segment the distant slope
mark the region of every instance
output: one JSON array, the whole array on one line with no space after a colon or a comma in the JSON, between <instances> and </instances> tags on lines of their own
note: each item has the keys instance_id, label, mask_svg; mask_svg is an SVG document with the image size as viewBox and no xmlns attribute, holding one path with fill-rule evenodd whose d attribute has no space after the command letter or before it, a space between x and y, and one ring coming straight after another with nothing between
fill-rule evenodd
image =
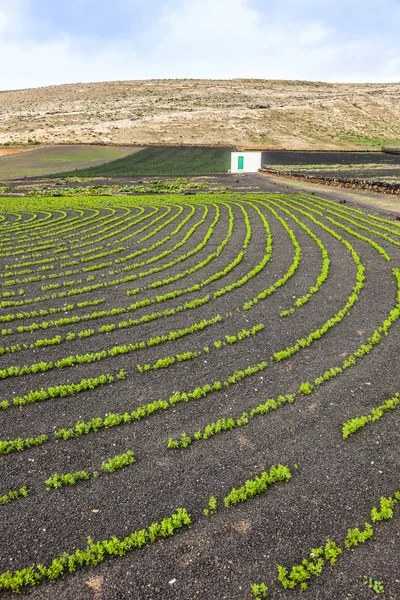
<instances>
[{"instance_id":1,"label":"distant slope","mask_svg":"<svg viewBox=\"0 0 400 600\"><path fill-rule=\"evenodd\" d=\"M64 142L85 143L97 141L144 146L150 144L181 145L262 146L266 148L309 149L376 149L382 145L400 146L400 84L331 84L315 82L252 80L209 81L205 80L152 80L68 85L0 93L0 143L10 141L26 143L29 137L44 142Z\"/></svg>"},{"instance_id":2,"label":"distant slope","mask_svg":"<svg viewBox=\"0 0 400 600\"><path fill-rule=\"evenodd\" d=\"M46 175L56 172L72 171L76 174L75 169L88 167L105 163L128 155L139 150L138 148L120 147L88 146L49 146L51 147L36 148L29 151L17 154L12 154L0 157L0 179L4 179L28 177Z\"/></svg>"},{"instance_id":3,"label":"distant slope","mask_svg":"<svg viewBox=\"0 0 400 600\"><path fill-rule=\"evenodd\" d=\"M63 173L64 176L75 175L82 177L115 177L138 176L175 176L208 175L227 172L230 168L231 150L222 148L164 147L149 147L135 154L98 166L69 173Z\"/></svg>"}]
</instances>

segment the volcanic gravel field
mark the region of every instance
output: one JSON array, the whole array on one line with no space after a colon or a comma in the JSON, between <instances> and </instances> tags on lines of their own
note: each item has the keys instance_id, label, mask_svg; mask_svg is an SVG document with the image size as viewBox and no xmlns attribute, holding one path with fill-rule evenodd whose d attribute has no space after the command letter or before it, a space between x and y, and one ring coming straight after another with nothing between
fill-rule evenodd
<instances>
[{"instance_id":1,"label":"volcanic gravel field","mask_svg":"<svg viewBox=\"0 0 400 600\"><path fill-rule=\"evenodd\" d=\"M400 599L400 407L400 223L386 213L371 212L271 183L271 193L89 198L17 198L0 200L0 386L0 514L0 598L19 593L19 598L74 600L197 600L287 599L303 594L310 599L367 599L376 596L366 583L381 582L385 598Z\"/></svg>"},{"instance_id":2,"label":"volcanic gravel field","mask_svg":"<svg viewBox=\"0 0 400 600\"><path fill-rule=\"evenodd\" d=\"M334 165L338 164L345 165L356 165L360 166L373 163L379 165L400 165L400 155L381 152L349 152L319 151L315 152L311 151L262 151L262 164L301 165L307 166L310 165Z\"/></svg>"},{"instance_id":3,"label":"volcanic gravel field","mask_svg":"<svg viewBox=\"0 0 400 600\"><path fill-rule=\"evenodd\" d=\"M267 171L271 170L275 172L318 178L336 179L354 182L358 180L372 182L383 182L400 184L400 155L377 152L310 152L279 151L275 152L262 152L262 164Z\"/></svg>"}]
</instances>

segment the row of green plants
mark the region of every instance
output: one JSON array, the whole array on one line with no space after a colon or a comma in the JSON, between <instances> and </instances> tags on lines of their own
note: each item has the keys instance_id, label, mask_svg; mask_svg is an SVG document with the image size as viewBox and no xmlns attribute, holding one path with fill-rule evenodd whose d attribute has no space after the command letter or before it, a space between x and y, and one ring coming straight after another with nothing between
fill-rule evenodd
<instances>
[{"instance_id":1,"label":"row of green plants","mask_svg":"<svg viewBox=\"0 0 400 600\"><path fill-rule=\"evenodd\" d=\"M247 480L244 485L237 489L232 487L231 492L224 497L223 501L225 509L229 509L237 504L248 500L267 491L270 486L278 482L287 482L293 477L288 467L278 464L277 466L273 465L269 471L264 471L258 476L251 480ZM203 509L203 514L208 517L214 515L218 509L218 502L215 496L210 496L206 509Z\"/></svg>"},{"instance_id":2,"label":"row of green plants","mask_svg":"<svg viewBox=\"0 0 400 600\"><path fill-rule=\"evenodd\" d=\"M134 252L126 255L115 260L113 263L117 265L131 260L145 253L150 252L154 250L158 247L163 245L169 241L191 220L195 213L195 207L193 204L190 208L190 210L186 216L172 232L160 240L151 244L151 245L134 251ZM206 219L208 212L208 207L206 206L203 210L203 217L200 219L203 223L203 218ZM165 224L158 227L156 231L150 235L155 235L155 233L159 233L160 230L165 227ZM145 237L141 239L136 241L136 244L142 243L145 241Z\"/></svg>"},{"instance_id":3,"label":"row of green plants","mask_svg":"<svg viewBox=\"0 0 400 600\"><path fill-rule=\"evenodd\" d=\"M272 466L268 472L264 471L261 475L251 480L247 480L244 485L237 489L233 488L229 494L223 500L225 508L229 508L237 504L248 500L264 492L272 485L278 482L287 482L293 477L288 467L279 464L276 466Z\"/></svg>"},{"instance_id":4,"label":"row of green plants","mask_svg":"<svg viewBox=\"0 0 400 600\"><path fill-rule=\"evenodd\" d=\"M343 439L347 439L350 435L369 424L374 422L382 418L384 414L393 410L399 405L400 393L396 393L393 397L389 399L381 405L372 409L371 413L354 418L344 423L342 427L342 433Z\"/></svg>"},{"instance_id":5,"label":"row of green plants","mask_svg":"<svg viewBox=\"0 0 400 600\"><path fill-rule=\"evenodd\" d=\"M368 219L363 218L359 216L362 212L358 214L349 213L349 208L340 207L334 203L333 206L327 203L325 199L314 197L312 200L306 197L305 202L311 205L315 205L315 201L325 211L330 214L348 221L357 227L365 230L374 235L382 236L387 241L395 241L390 238L385 236L366 226L361 225L359 222L375 226L395 235L399 235L399 233L388 228L379 226L375 223L371 223ZM330 206L336 210L331 210L329 206ZM326 217L328 221L331 218ZM355 221L351 219L356 219Z\"/></svg>"},{"instance_id":6,"label":"row of green plants","mask_svg":"<svg viewBox=\"0 0 400 600\"><path fill-rule=\"evenodd\" d=\"M49 219L45 221L41 221L36 224L22 224L17 227L7 229L8 235L5 235L0 246L1 250L6 251L11 251L16 248L23 249L30 249L33 242L45 240L48 241L53 241L57 235L61 234L63 229L68 225L72 230L83 226L83 223L89 219L89 216L83 219L77 216L65 219L63 216L58 218ZM50 240L45 238L52 238Z\"/></svg>"},{"instance_id":7,"label":"row of green plants","mask_svg":"<svg viewBox=\"0 0 400 600\"><path fill-rule=\"evenodd\" d=\"M399 223L396 222L396 221L374 216L374 215L369 214L367 215L369 219L380 222L386 224L388 224L396 228L400 228Z\"/></svg>"},{"instance_id":8,"label":"row of green plants","mask_svg":"<svg viewBox=\"0 0 400 600\"><path fill-rule=\"evenodd\" d=\"M49 441L49 437L44 434L35 437L23 438L19 438L12 440L0 440L0 455L7 455L13 452L20 452L28 449L34 447L41 446Z\"/></svg>"},{"instance_id":9,"label":"row of green plants","mask_svg":"<svg viewBox=\"0 0 400 600\"><path fill-rule=\"evenodd\" d=\"M20 320L32 318L48 316L48 315L70 312L76 310L99 305L104 303L106 301L104 297L97 300L88 300L74 304L70 304L59 307L52 307L48 309L41 309L37 311L11 313L4 315L0 316L0 323L9 322L16 320Z\"/></svg>"},{"instance_id":10,"label":"row of green plants","mask_svg":"<svg viewBox=\"0 0 400 600\"><path fill-rule=\"evenodd\" d=\"M0 355L7 353L14 353L19 351L56 345L66 342L71 342L77 339L83 339L98 334L106 334L110 333L118 328L128 328L146 322L153 320L152 315L149 315L144 318L116 324L104 325L95 330L91 329L82 330L78 332L70 332L64 337L58 335L52 338L41 338L29 344L18 344L4 348L0 348ZM206 327L222 321L222 317L219 314L210 319L204 319L183 329L170 331L168 335L159 336L132 344L126 344L112 347L107 352L109 356L114 356L175 340L192 333L201 331ZM160 313L154 313L154 318L158 318L162 316L168 316L177 312L181 312L180 307L176 310L168 311L164 314ZM71 365L74 364L74 356L65 358L70 360ZM79 360L86 355L77 355ZM3 335L6 335L6 330L3 330Z\"/></svg>"},{"instance_id":11,"label":"row of green plants","mask_svg":"<svg viewBox=\"0 0 400 600\"><path fill-rule=\"evenodd\" d=\"M40 218L37 213L33 213L33 215L29 221L25 221L22 223L18 223L14 225L8 224L7 229L4 229L3 223L1 226L5 232L7 232L3 239L3 244L11 241L15 238L15 234L19 235L20 230L23 235L28 235L28 232L32 233L36 229L42 230L46 227L53 225L53 227L58 227L60 221L64 222L72 219L79 220L83 215L85 211L80 211L78 216L71 217L68 220L68 215L66 211L56 211L61 212L61 216L55 217L53 211L46 211L45 216Z\"/></svg>"},{"instance_id":12,"label":"row of green plants","mask_svg":"<svg viewBox=\"0 0 400 600\"><path fill-rule=\"evenodd\" d=\"M358 228L366 231L373 235L380 237L386 241L396 246L400 246L400 241L393 240L391 237L383 233L377 231L368 226L372 224L367 220L354 217L358 219L351 218L343 213L343 210L336 207L335 211L325 208L324 209L327 213L346 221L350 223ZM393 234L398 235L398 232L394 232L386 228L385 229ZM368 224L368 225L363 225L359 222L360 220ZM379 225L373 224L376 227L380 227Z\"/></svg>"},{"instance_id":13,"label":"row of green plants","mask_svg":"<svg viewBox=\"0 0 400 600\"><path fill-rule=\"evenodd\" d=\"M160 521L152 524L147 528L136 531L120 540L116 536L94 543L90 537L84 549L78 549L71 553L64 552L61 556L57 557L47 566L40 564L35 564L13 572L7 571L0 574L0 589L16 593L21 592L25 587L37 585L46 580L53 581L64 575L71 574L80 569L87 566L95 566L109 558L124 556L129 552L155 542L159 539L170 537L185 527L191 527L191 515L183 508L178 508L171 516Z\"/></svg>"},{"instance_id":14,"label":"row of green plants","mask_svg":"<svg viewBox=\"0 0 400 600\"><path fill-rule=\"evenodd\" d=\"M203 386L199 386L188 392L182 392L176 391L170 397L165 400L158 400L139 407L131 412L119 413L110 413L105 418L99 417L94 417L90 421L84 422L79 421L72 427L68 429L63 428L53 433L59 439L67 439L79 437L105 428L127 424L146 418L157 412L167 410L172 407L181 402L197 401L216 391L219 391L224 388L228 388L245 378L256 374L265 369L267 363L262 362L256 365L247 367L245 370L240 370L236 371L229 377L224 382L216 381L212 384L207 384Z\"/></svg>"},{"instance_id":15,"label":"row of green plants","mask_svg":"<svg viewBox=\"0 0 400 600\"><path fill-rule=\"evenodd\" d=\"M29 365L17 366L11 366L5 369L0 369L0 379L5 379L10 377L14 377L46 372L55 368L58 369L75 366L77 364L88 364L105 359L147 348L167 342L176 340L193 333L201 331L207 327L223 321L219 314L210 319L206 319L185 328L178 330L171 331L166 335L153 338L131 344L126 344L116 345L109 349L106 349L96 352L75 355L71 355L62 358L54 362L43 361ZM59 345L63 340L60 335L50 339L38 340L32 343L29 347L43 347L55 345ZM96 331L92 329L88 329L75 333L67 334L65 341L75 341L77 338L82 339L95 335ZM256 326L250 330L244 330L238 334L243 339L250 335L254 335L261 330L260 326ZM106 334L115 330L116 326L113 324L102 326L98 329L98 333L102 334ZM14 352L24 348L20 346L16 347L11 347L11 351ZM180 312L186 309L184 304L182 310L174 309ZM195 306L191 304L188 308L192 308ZM5 353L0 351L0 355ZM233 340L229 343L234 343Z\"/></svg>"},{"instance_id":16,"label":"row of green plants","mask_svg":"<svg viewBox=\"0 0 400 600\"><path fill-rule=\"evenodd\" d=\"M139 277L143 277L162 269L168 268L172 264L156 269L152 269L146 272L135 275L126 276L118 279L105 282L99 282L89 286L85 286L82 288L74 288L68 291L60 292L55 296L59 298L63 298L81 294L85 294L98 289L113 287L122 284L135 280ZM201 223L196 223L181 242L176 245L172 250L167 250L159 255L141 263L136 263L122 269L124 271L138 268L144 265L149 264L164 257L169 254L179 246L184 244L187 240L193 234L195 230ZM203 241L202 245L196 248L179 259L174 261L173 264L186 259L193 254L201 249L207 242L213 231L215 224L218 222L219 212L210 227L208 233Z\"/></svg>"},{"instance_id":17,"label":"row of green plants","mask_svg":"<svg viewBox=\"0 0 400 600\"><path fill-rule=\"evenodd\" d=\"M350 213L354 216L355 215L362 215L364 214L362 210L347 205L343 207L343 205L339 206L337 201L333 201L316 195L310 196L304 193L299 195L303 200L308 202L314 206L317 203L322 204L322 209L326 206L334 207L335 208L346 213Z\"/></svg>"},{"instance_id":18,"label":"row of green plants","mask_svg":"<svg viewBox=\"0 0 400 600\"><path fill-rule=\"evenodd\" d=\"M204 354L202 351L188 351L181 354L172 355L159 359L153 364L136 365L140 373L144 373L151 370L157 370L161 368L166 368L173 365L177 362L181 362L194 359ZM231 345L255 335L264 329L264 324L258 324L247 330L243 329L235 335L226 335L224 340L220 340L214 341L211 347L213 346L217 349L225 348L228 344ZM207 355L210 351L210 346L205 346L203 350Z\"/></svg>"},{"instance_id":19,"label":"row of green plants","mask_svg":"<svg viewBox=\"0 0 400 600\"><path fill-rule=\"evenodd\" d=\"M179 205L176 213L171 217L156 227L151 229L149 233L148 233L143 237L138 240L136 240L136 244L140 244L148 240L156 235L180 217L184 209L184 205ZM128 240L149 228L147 227L145 230L139 231L129 235L127 238ZM152 226L160 220L162 219L160 217L152 222ZM186 223L186 219L183 219L182 223ZM181 226L177 226L179 227L178 231L180 230ZM166 218L164 214L162 218Z\"/></svg>"},{"instance_id":20,"label":"row of green plants","mask_svg":"<svg viewBox=\"0 0 400 600\"><path fill-rule=\"evenodd\" d=\"M171 262L161 267L157 267L143 273L139 273L137 277L143 277L160 271L170 267L188 258L199 251L205 246L212 234L215 226L219 219L219 209L216 205L216 216L207 233L205 238L203 240L197 247L186 254ZM176 245L173 249L166 251L160 255L144 262L131 265L122 269L124 271L140 267L165 257L173 251L182 246L193 233L195 229L201 224L197 222L194 227L190 230L183 240ZM232 216L230 213L229 224L228 238L231 236L231 230ZM171 281L160 281L162 282L157 282L151 287L158 287L159 285L163 285ZM185 272L175 278L178 279L189 274L190 273ZM130 292L134 294L138 293L139 289L135 289ZM227 238L225 238L222 248L227 242ZM208 261L215 257L211 256ZM109 273L114 275L115 271ZM230 207L227 208L231 211Z\"/></svg>"},{"instance_id":21,"label":"row of green plants","mask_svg":"<svg viewBox=\"0 0 400 600\"><path fill-rule=\"evenodd\" d=\"M138 234L154 224L157 221L164 218L171 210L170 206L165 213L157 217L140 229L134 232L130 237ZM32 277L21 280L17 279L11 280L2 285L15 285L19 282L26 283L30 283L33 281L42 281L46 279L46 276L41 276L41 278L33 280ZM124 221L129 221L129 224L124 226L118 230L118 233L128 228L133 227L131 222L133 217L128 217L128 219L124 219ZM63 273L57 274L50 274L48 277L51 279L58 277L64 277L68 275L68 271L67 274ZM110 234L109 235L98 238L97 242L102 241L109 238ZM92 234L88 236L84 236L80 238L80 242L81 242L89 237L91 238ZM181 213L184 207L180 207L180 211L172 218L174 219ZM78 261L73 261L68 263L70 267L74 264L78 264ZM106 231L115 227L115 224L102 230ZM87 244L80 243L78 247L82 247ZM71 274L80 272L78 271L71 272ZM115 233L114 231L111 237L113 237ZM121 239L116 241L120 243ZM135 223L138 221L136 219ZM93 240L90 242L93 243ZM96 234L97 237L97 231Z\"/></svg>"},{"instance_id":22,"label":"row of green plants","mask_svg":"<svg viewBox=\"0 0 400 600\"><path fill-rule=\"evenodd\" d=\"M130 307L140 308L154 304L159 303L180 297L180 296L202 290L205 287L211 283L218 280L227 275L237 267L244 257L244 252L240 251L233 261L230 263L223 269L204 280L200 283L194 284L186 288L181 289L169 292L162 295L156 296L156 298L152 299L147 298L138 302ZM215 294L221 295L221 290L214 293L214 297L219 297Z\"/></svg>"},{"instance_id":23,"label":"row of green plants","mask_svg":"<svg viewBox=\"0 0 400 600\"><path fill-rule=\"evenodd\" d=\"M289 280L293 276L300 264L301 258L301 248L294 233L281 216L271 207L263 203L263 204L275 217L282 226L288 235L293 245L295 251L293 261L286 273L273 284L261 292L253 298L245 302L242 306L243 310L250 310L259 303L259 301L263 300L272 294ZM253 277L258 272L254 272ZM272 245L269 250L272 251ZM268 255L268 250L266 255Z\"/></svg>"},{"instance_id":24,"label":"row of green plants","mask_svg":"<svg viewBox=\"0 0 400 600\"><path fill-rule=\"evenodd\" d=\"M119 269L114 269L106 274L113 276L118 273L123 273L138 269L158 262L163 259L172 254L185 245L195 233L198 228L205 222L208 212L208 206L200 219L197 220L184 237L171 248L165 250L159 254L143 261L133 263ZM176 258L170 262L158 267L154 267L130 277L130 282L143 277L165 270L187 259L201 250L207 243L214 231L215 226L219 222L220 212L218 206L215 206L215 215L202 241L192 250ZM141 250L152 251L160 244L156 243L149 247ZM132 258L135 255L142 254L142 251L137 251L128 258ZM138 293L139 289L132 291L133 294Z\"/></svg>"},{"instance_id":25,"label":"row of green plants","mask_svg":"<svg viewBox=\"0 0 400 600\"><path fill-rule=\"evenodd\" d=\"M78 216L58 224L56 218L48 225L43 226L36 235L31 231L26 230L22 232L16 240L15 233L9 241L15 242L6 248L6 241L1 248L3 256L8 251L12 255L17 251L18 255L21 256L21 252L32 253L32 251L37 254L37 246L32 246L36 242L42 242L46 239L45 243L56 243L63 239L61 236L64 234L64 238L72 237L76 237L77 231L83 228L83 232L88 230L87 224L94 223L96 228L100 227L102 221L118 221L120 217L110 219L110 215L106 215L101 217L98 216L100 211L96 211L96 216L90 215L88 217L81 219ZM69 236L64 233L70 231L74 232ZM111 216L117 212L112 208Z\"/></svg>"},{"instance_id":26,"label":"row of green plants","mask_svg":"<svg viewBox=\"0 0 400 600\"><path fill-rule=\"evenodd\" d=\"M168 448L185 448L195 441L206 440L215 435L247 425L250 419L267 414L287 404L293 404L297 398L311 394L324 384L337 376L347 369L356 366L359 360L370 354L375 345L379 344L385 336L387 336L391 327L400 317L400 270L393 269L397 282L398 289L396 306L389 315L368 339L366 343L361 344L358 349L342 362L340 366L332 367L316 378L314 382L302 382L295 393L291 393L284 395L279 395L277 399L270 398L237 417L222 418L205 426L202 430L198 430L191 437L185 433L178 439L169 438Z\"/></svg>"},{"instance_id":27,"label":"row of green plants","mask_svg":"<svg viewBox=\"0 0 400 600\"><path fill-rule=\"evenodd\" d=\"M191 205L189 213L185 217L172 232L160 240L151 244L150 246L146 246L122 257L118 258L114 261L115 266L131 260L143 254L151 252L157 248L164 245L180 232L183 227L191 220L195 213L195 206ZM142 243L160 231L168 224L168 222L161 225L152 232L143 238L136 241L136 245ZM195 222L199 222L203 223L207 216L209 210L207 206L203 209L203 216ZM118 271L107 272L113 276ZM168 254L172 251L168 251Z\"/></svg>"},{"instance_id":28,"label":"row of green plants","mask_svg":"<svg viewBox=\"0 0 400 600\"><path fill-rule=\"evenodd\" d=\"M371 223L370 220L362 216L364 214L362 213L355 215L351 215L356 219L357 223L359 221L368 225L372 225L378 229L385 231L391 234L396 236L400 236L400 232L395 229L390 228L384 225L382 225L378 223Z\"/></svg>"},{"instance_id":29,"label":"row of green plants","mask_svg":"<svg viewBox=\"0 0 400 600\"><path fill-rule=\"evenodd\" d=\"M28 266L38 265L38 271L54 271L55 268L54 264L47 264L56 262L54 256L53 258L43 259L36 261L30 261L20 264L13 265L10 270L6 271L0 275L1 278L5 278L27 274L31 274L33 269L25 268ZM120 253L128 248L124 246L120 247L89 256L84 256L78 260L76 258L60 263L60 268L66 268L97 260L106 257ZM49 279L53 279L65 276L63 273L51 273L48 277ZM61 261L66 259L69 255L58 257ZM79 269L70 273L76 274L80 272ZM79 255L81 253L74 253L74 257ZM7 264L4 269L8 269L10 268ZM25 267L21 270L14 270L22 267ZM84 268L82 272L86 272ZM46 263L43 265L40 263Z\"/></svg>"},{"instance_id":30,"label":"row of green plants","mask_svg":"<svg viewBox=\"0 0 400 600\"><path fill-rule=\"evenodd\" d=\"M45 483L47 491L55 490L67 486L74 485L80 481L88 481L90 477L97 478L99 474L98 470L91 473L83 470L77 472L60 475L56 473L46 480ZM121 455L117 455L109 459L102 462L101 469L104 473L112 473L120 469L134 464L136 460L132 452L129 450Z\"/></svg>"},{"instance_id":31,"label":"row of green plants","mask_svg":"<svg viewBox=\"0 0 400 600\"><path fill-rule=\"evenodd\" d=\"M58 261L74 260L82 256L83 257L95 251L100 251L104 250L105 246L101 245L100 246L79 252L68 253L57 257L48 257L34 260L30 260L25 262L20 262L13 264L9 265L5 265L5 269L15 269L27 267L36 266L40 268L43 266L52 266ZM61 263L61 267L63 268L68 265ZM79 264L78 260L75 264Z\"/></svg>"},{"instance_id":32,"label":"row of green plants","mask_svg":"<svg viewBox=\"0 0 400 600\"><path fill-rule=\"evenodd\" d=\"M385 250L385 249L370 238L361 234L346 226L329 217L326 217L326 220L355 237L367 243L376 250L387 262L391 262L391 257Z\"/></svg>"},{"instance_id":33,"label":"row of green plants","mask_svg":"<svg viewBox=\"0 0 400 600\"><path fill-rule=\"evenodd\" d=\"M118 234L143 220L147 219L159 211L155 207L151 212L138 219L136 215L131 215L125 219L120 216L110 218L109 214L103 217L90 218L94 225L88 228L87 223L75 225L67 229L73 232L67 236L64 231L62 241L68 241L70 244L69 249L72 250L93 244ZM41 247L36 246L32 248L33 238L29 236L29 242L18 246L12 246L8 249L11 255L4 252L0 253L0 256L11 256L35 252L35 256L40 256L40 252L48 247ZM124 225L117 230L111 235L103 236L97 241L99 235L116 227L121 222L129 223ZM54 238L54 232L47 235L43 231L39 237L42 239L51 235L55 244L59 245L60 241L58 238ZM62 249L58 248L58 252L68 250L68 246ZM125 209L125 216L130 213L130 209ZM77 230L83 227L85 229L77 234ZM82 233L86 233L91 230L92 233L82 236ZM112 216L117 212L112 208ZM77 238L78 244L73 238ZM85 241L89 239L89 243Z\"/></svg>"},{"instance_id":34,"label":"row of green plants","mask_svg":"<svg viewBox=\"0 0 400 600\"><path fill-rule=\"evenodd\" d=\"M65 295L67 294L62 294Z\"/></svg>"},{"instance_id":35,"label":"row of green plants","mask_svg":"<svg viewBox=\"0 0 400 600\"><path fill-rule=\"evenodd\" d=\"M370 227L365 226L367 225L362 225L353 219L346 217L339 213L329 210L325 211L355 226L364 231L368 231L372 235L378 236L387 242L396 246L400 246L400 242L395 241L385 233L381 233L378 231L376 231Z\"/></svg>"},{"instance_id":36,"label":"row of green plants","mask_svg":"<svg viewBox=\"0 0 400 600\"><path fill-rule=\"evenodd\" d=\"M206 234L198 245L193 249L170 262L162 265L161 267L154 267L147 271L138 274L138 278L142 278L164 270L176 265L196 254L206 246L214 232L214 230L220 219L220 211L217 205L215 216L206 233ZM182 240L171 249L164 252L162 254L144 262L138 263L123 268L122 271L132 270L133 268L137 268L156 262L174 252L177 248L181 248L186 244L188 240L193 234L199 225L197 222L188 232ZM157 287L160 285L165 285L162 281L153 287ZM127 291L128 296L137 291ZM229 229L226 239L230 237L229 233L230 229Z\"/></svg>"},{"instance_id":37,"label":"row of green plants","mask_svg":"<svg viewBox=\"0 0 400 600\"><path fill-rule=\"evenodd\" d=\"M213 386L207 385L202 388L197 388L189 394L177 392L166 401L154 402L130 413L110 415L104 419L97 417L86 423L78 422L75 427L68 430L63 429L55 433L56 437L67 439L106 427L130 422L147 416L159 410L165 410L180 401L186 401L203 397L209 393L223 388L221 382L215 382ZM335 376L344 369L354 366L358 359L370 353L373 346L381 341L383 335L387 335L391 325L400 317L400 271L394 269L393 271L397 279L399 288L398 295L398 302L396 308L392 310L389 316L371 337L366 344L362 344L358 350L345 361L339 369L330 369L322 378L319 385ZM237 382L246 377L266 368L267 363L261 363L254 367L250 367L244 371L238 371L224 382L225 387ZM308 394L312 392L314 387L310 382L306 382L299 387L299 394Z\"/></svg>"},{"instance_id":38,"label":"row of green plants","mask_svg":"<svg viewBox=\"0 0 400 600\"><path fill-rule=\"evenodd\" d=\"M56 398L69 397L88 390L93 390L101 386L114 383L117 380L122 380L126 378L125 370L121 369L116 375L105 374L96 377L83 379L77 383L67 384L63 384L46 388L42 388L39 390L32 390L27 394L23 396L15 396L11 402L16 406L25 406L34 403ZM0 409L5 410L11 407L11 403L7 400L0 401Z\"/></svg>"},{"instance_id":39,"label":"row of green plants","mask_svg":"<svg viewBox=\"0 0 400 600\"><path fill-rule=\"evenodd\" d=\"M115 215L117 209L108 208L109 213L100 217L100 210L95 210L93 214L83 218L84 211L79 211L79 216L74 216L68 219L66 211L61 217L52 219L47 223L40 223L28 226L20 225L18 227L21 233L18 235L17 226L10 231L10 235L4 238L4 242L0 247L4 247L9 242L15 242L16 237L14 233L17 233L18 237L17 242L26 241L29 248L33 241L39 240L56 235L60 235L66 231L73 231L75 235L76 230L87 226L88 222L97 222L108 218ZM35 235L35 229L40 230ZM16 245L12 244L11 249Z\"/></svg>"},{"instance_id":40,"label":"row of green plants","mask_svg":"<svg viewBox=\"0 0 400 600\"><path fill-rule=\"evenodd\" d=\"M308 336L298 339L294 345L288 347L284 350L276 352L271 356L271 361L280 362L283 360L288 358L303 348L309 347L314 341L318 340L331 328L341 322L350 310L359 299L359 295L364 286L365 276L365 268L361 263L358 254L352 249L352 257L357 266L356 284L353 289L351 295L349 296L345 306L320 327L309 334Z\"/></svg>"},{"instance_id":41,"label":"row of green plants","mask_svg":"<svg viewBox=\"0 0 400 600\"><path fill-rule=\"evenodd\" d=\"M22 487L18 490L12 490L7 493L7 494L0 496L0 504L4 504L2 505L8 504L14 501L20 500L28 496L28 490L26 486Z\"/></svg>"},{"instance_id":42,"label":"row of green plants","mask_svg":"<svg viewBox=\"0 0 400 600\"><path fill-rule=\"evenodd\" d=\"M275 410L280 407L288 403L293 403L297 394L280 395L277 400L271 399L259 404L248 412L244 412L238 417L221 418L216 421L206 425L204 429L196 431L193 435L193 438L185 433L182 433L179 439L169 438L167 446L169 449L180 448L185 448L195 441L206 440L220 433L242 427L247 425L251 419L258 415L263 415Z\"/></svg>"},{"instance_id":43,"label":"row of green plants","mask_svg":"<svg viewBox=\"0 0 400 600\"><path fill-rule=\"evenodd\" d=\"M296 308L300 307L306 304L309 300L321 287L328 277L329 273L330 262L329 253L320 239L313 231L294 215L279 204L270 200L268 202L281 209L285 213L289 215L307 234L317 245L321 251L322 259L322 265L320 274L319 274L315 283L306 294L296 300L293 307L280 313L280 317L288 316L294 312ZM296 252L295 257L299 260L301 256L301 249L293 241ZM291 275L295 270L295 266L292 266L290 272ZM274 289L280 287L279 283L274 284ZM284 282L286 282L289 277L289 272L285 278ZM287 206L285 202L279 201L283 204Z\"/></svg>"},{"instance_id":44,"label":"row of green plants","mask_svg":"<svg viewBox=\"0 0 400 600\"><path fill-rule=\"evenodd\" d=\"M200 351L196 352L187 351L187 352L173 356L169 356L158 360L153 364L137 365L137 368L140 373L144 373L152 370L156 370L164 368L171 366L177 362L182 362L190 360L199 356L202 354Z\"/></svg>"},{"instance_id":45,"label":"row of green plants","mask_svg":"<svg viewBox=\"0 0 400 600\"><path fill-rule=\"evenodd\" d=\"M258 207L250 202L246 203L253 207L258 214L262 222L266 237L266 243L264 253L261 261L246 274L246 275L232 283L219 290L214 293L214 299L218 298L225 294L246 284L251 279L261 272L265 268L272 256L272 237L270 228L267 220ZM249 234L251 234L250 221L247 219L246 224L249 228Z\"/></svg>"},{"instance_id":46,"label":"row of green plants","mask_svg":"<svg viewBox=\"0 0 400 600\"><path fill-rule=\"evenodd\" d=\"M112 309L105 311L97 312L81 317L76 316L60 319L56 321L44 322L40 324L34 323L27 326L22 326L18 328L18 333L34 331L40 328L46 329L49 327L58 327L62 325L66 325L72 323L111 316L118 314L122 314L132 310L136 310L152 303L161 302L194 290L193 286L185 291L181 290L160 296L153 300L146 299L138 303L133 304L126 308ZM199 289L213 280L217 279L235 266L235 261L228 267L219 273L214 275L210 278L201 284ZM107 287L123 281L119 280L110 282L98 284L84 288L90 291L95 288L102 287ZM74 289L64 294L68 296L73 295ZM124 281L132 278L130 277L125 277Z\"/></svg>"},{"instance_id":47,"label":"row of green plants","mask_svg":"<svg viewBox=\"0 0 400 600\"><path fill-rule=\"evenodd\" d=\"M230 216L228 230L227 234L215 251L210 254L203 260L192 267L187 269L167 278L149 284L143 288L129 291L128 290L127 295L132 295L144 290L153 289L172 283L190 275L203 268L220 255L222 251L232 236L233 228L233 215L229 206ZM169 268L182 261L185 255L182 255L177 261L173 261L163 266L152 269L144 274L139 273L137 277L141 277ZM203 248L205 246L204 241L200 244ZM190 256L193 256L193 251L190 251ZM196 251L199 251L199 246L197 246ZM206 244L209 238L207 237Z\"/></svg>"},{"instance_id":48,"label":"row of green plants","mask_svg":"<svg viewBox=\"0 0 400 600\"><path fill-rule=\"evenodd\" d=\"M334 567L338 558L343 552L343 548L330 539L328 539L324 546L312 549L308 558L304 559L300 564L292 566L290 570L278 564L278 580L285 589L294 589L298 586L302 592L307 589L310 581L313 577L320 577L327 561ZM393 510L398 501L400 501L400 491L396 491L392 497L381 497L379 508L373 507L371 511L371 519L373 523L377 523L383 520L387 520L393 518ZM364 543L374 535L374 531L371 523L365 522L363 531L356 527L349 529L343 545L349 551Z\"/></svg>"}]
</instances>

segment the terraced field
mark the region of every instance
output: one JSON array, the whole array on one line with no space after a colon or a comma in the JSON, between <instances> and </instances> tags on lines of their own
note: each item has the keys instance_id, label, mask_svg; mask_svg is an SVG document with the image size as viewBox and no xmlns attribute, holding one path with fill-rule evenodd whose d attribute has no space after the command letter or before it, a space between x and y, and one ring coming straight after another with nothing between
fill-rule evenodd
<instances>
[{"instance_id":1,"label":"terraced field","mask_svg":"<svg viewBox=\"0 0 400 600\"><path fill-rule=\"evenodd\" d=\"M387 598L399 598L398 542L400 538L399 412L400 223L313 195L275 194L84 198L20 198L1 201L0 286L1 469L0 596L18 593L24 598L189 599L291 598L304 589L309 599L368 598L384 589Z\"/></svg>"}]
</instances>

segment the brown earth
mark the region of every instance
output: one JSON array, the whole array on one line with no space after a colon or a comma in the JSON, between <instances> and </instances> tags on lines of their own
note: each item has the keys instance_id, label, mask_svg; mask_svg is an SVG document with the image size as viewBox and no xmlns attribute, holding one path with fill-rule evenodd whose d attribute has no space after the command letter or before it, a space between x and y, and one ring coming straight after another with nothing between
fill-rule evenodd
<instances>
[{"instance_id":1,"label":"brown earth","mask_svg":"<svg viewBox=\"0 0 400 600\"><path fill-rule=\"evenodd\" d=\"M163 80L129 81L65 85L0 93L0 143L8 142L26 143L29 137L43 142L104 143L136 145L160 144L245 146L250 147L304 149L376 149L382 146L398 146L400 138L400 84L331 84L315 82L256 80Z\"/></svg>"},{"instance_id":2,"label":"brown earth","mask_svg":"<svg viewBox=\"0 0 400 600\"><path fill-rule=\"evenodd\" d=\"M15 154L28 151L31 149L19 148L12 148L14 149L6 148L0 148L0 156L7 155Z\"/></svg>"}]
</instances>

